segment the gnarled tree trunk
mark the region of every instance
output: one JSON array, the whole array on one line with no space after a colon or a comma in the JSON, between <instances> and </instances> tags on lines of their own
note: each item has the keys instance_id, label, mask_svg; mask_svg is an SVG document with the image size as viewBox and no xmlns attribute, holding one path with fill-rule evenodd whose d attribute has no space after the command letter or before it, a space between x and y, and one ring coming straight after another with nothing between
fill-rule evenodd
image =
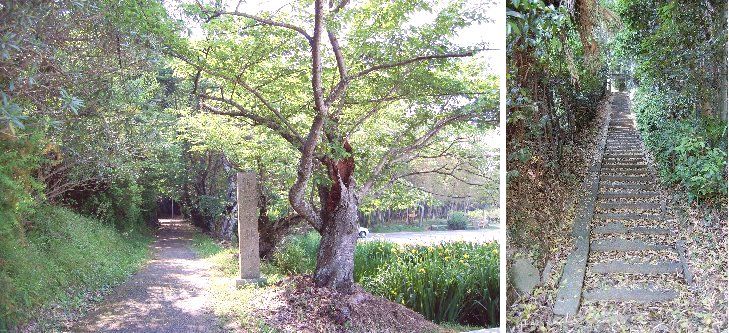
<instances>
[{"instance_id":1,"label":"gnarled tree trunk","mask_svg":"<svg viewBox=\"0 0 729 333\"><path fill-rule=\"evenodd\" d=\"M342 191L343 195L333 213L327 219L323 219L323 227L321 231L321 239L317 256L317 265L314 277L316 285L320 287L326 286L345 292L351 291L354 283L353 271L354 267L354 253L358 235L357 203L351 190L347 189Z\"/></svg>"},{"instance_id":2,"label":"gnarled tree trunk","mask_svg":"<svg viewBox=\"0 0 729 333\"><path fill-rule=\"evenodd\" d=\"M329 287L344 292L350 292L354 284L353 272L354 268L354 254L358 233L358 202L355 192L355 183L353 175L354 167L354 161L351 155L353 149L346 140L343 147L351 156L337 161L328 160L326 164L331 185L327 188L321 185L318 190L322 206L321 212L322 224L319 231L322 237L320 243L317 256L317 265L314 277L317 287Z\"/></svg>"}]
</instances>

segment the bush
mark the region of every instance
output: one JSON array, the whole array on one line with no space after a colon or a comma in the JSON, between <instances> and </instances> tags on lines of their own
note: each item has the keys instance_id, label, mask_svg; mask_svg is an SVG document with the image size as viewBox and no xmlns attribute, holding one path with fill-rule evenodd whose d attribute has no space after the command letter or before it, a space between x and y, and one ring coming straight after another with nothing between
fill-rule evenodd
<instances>
[{"instance_id":1,"label":"bush","mask_svg":"<svg viewBox=\"0 0 729 333\"><path fill-rule=\"evenodd\" d=\"M657 91L650 91L640 88L635 98L637 121L648 148L654 154L661 179L668 183L680 185L686 189L690 200L715 204L726 204L727 189L726 174L727 159L726 122L711 118L703 117L698 121L691 119L681 119L689 116L683 111L676 111L683 105L681 101L673 101L672 97Z\"/></svg>"},{"instance_id":2,"label":"bush","mask_svg":"<svg viewBox=\"0 0 729 333\"><path fill-rule=\"evenodd\" d=\"M451 212L447 221L448 229L451 230L466 230L469 220L465 213L461 212Z\"/></svg>"},{"instance_id":3,"label":"bush","mask_svg":"<svg viewBox=\"0 0 729 333\"><path fill-rule=\"evenodd\" d=\"M317 253L320 239L320 235L315 232L309 232L309 234L293 236L284 241L282 246L274 253L272 260L273 265L277 267L281 273L287 275L310 274L315 270Z\"/></svg>"},{"instance_id":4,"label":"bush","mask_svg":"<svg viewBox=\"0 0 729 333\"><path fill-rule=\"evenodd\" d=\"M404 305L422 314L427 318L436 322L459 322L465 324L488 326L499 325L499 259L498 244L447 243L435 246L408 246L402 247L390 242L375 241L358 243L355 252L354 279L368 291ZM272 262L278 273L289 275L296 274L311 274L315 270L317 249L320 238L316 232L289 238L275 253Z\"/></svg>"}]
</instances>

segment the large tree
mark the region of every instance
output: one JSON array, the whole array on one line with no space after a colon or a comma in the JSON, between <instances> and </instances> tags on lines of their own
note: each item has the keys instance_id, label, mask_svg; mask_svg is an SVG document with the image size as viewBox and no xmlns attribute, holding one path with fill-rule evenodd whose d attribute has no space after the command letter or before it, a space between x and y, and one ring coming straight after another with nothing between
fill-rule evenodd
<instances>
[{"instance_id":1,"label":"large tree","mask_svg":"<svg viewBox=\"0 0 729 333\"><path fill-rule=\"evenodd\" d=\"M478 73L466 71L467 61L478 49L459 47L450 41L459 29L481 20L460 2L443 4L433 1L399 1L327 2L316 0L295 2L274 13L268 12L249 13L239 9L198 3L194 10L203 23L204 39L191 42L189 48L177 51L176 56L184 62L195 80L195 92L201 109L212 113L244 118L252 125L266 128L269 134L279 135L298 152L296 177L288 192L289 203L298 215L322 235L314 278L317 285L350 292L353 282L353 257L358 228L358 206L367 195L411 173L408 166L450 149L442 130L459 126L484 127L498 119L495 86ZM414 16L433 17L430 23L418 24Z\"/></svg>"}]
</instances>

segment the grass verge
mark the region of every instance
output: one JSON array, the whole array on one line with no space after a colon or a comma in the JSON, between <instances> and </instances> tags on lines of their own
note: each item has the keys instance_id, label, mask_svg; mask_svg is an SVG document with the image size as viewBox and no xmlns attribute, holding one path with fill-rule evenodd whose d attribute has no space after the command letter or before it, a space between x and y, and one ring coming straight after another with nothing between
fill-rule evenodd
<instances>
[{"instance_id":1,"label":"grass verge","mask_svg":"<svg viewBox=\"0 0 729 333\"><path fill-rule=\"evenodd\" d=\"M96 220L82 216L64 208L46 205L37 208L24 224L25 233L8 233L0 235L0 308L0 330L12 330L20 325L32 324L39 330L52 330L52 326L58 324L53 313L64 314L77 311L89 300L90 295L97 299L112 286L122 282L148 259L149 251L147 246L152 238L131 230L121 234L113 228Z\"/></svg>"}]
</instances>

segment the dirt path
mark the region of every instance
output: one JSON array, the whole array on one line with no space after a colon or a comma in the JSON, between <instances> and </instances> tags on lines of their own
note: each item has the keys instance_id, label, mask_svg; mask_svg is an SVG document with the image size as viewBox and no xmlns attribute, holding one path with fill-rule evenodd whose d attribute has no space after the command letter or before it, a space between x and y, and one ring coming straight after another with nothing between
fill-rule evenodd
<instances>
[{"instance_id":1,"label":"dirt path","mask_svg":"<svg viewBox=\"0 0 729 333\"><path fill-rule=\"evenodd\" d=\"M74 325L70 332L223 332L218 320L207 308L207 295L206 290L208 267L204 260L198 259L189 246L194 233L193 227L181 220L161 220L162 226L156 236L156 240L153 244L154 257L147 265L127 281L118 287L93 311Z\"/></svg>"}]
</instances>

